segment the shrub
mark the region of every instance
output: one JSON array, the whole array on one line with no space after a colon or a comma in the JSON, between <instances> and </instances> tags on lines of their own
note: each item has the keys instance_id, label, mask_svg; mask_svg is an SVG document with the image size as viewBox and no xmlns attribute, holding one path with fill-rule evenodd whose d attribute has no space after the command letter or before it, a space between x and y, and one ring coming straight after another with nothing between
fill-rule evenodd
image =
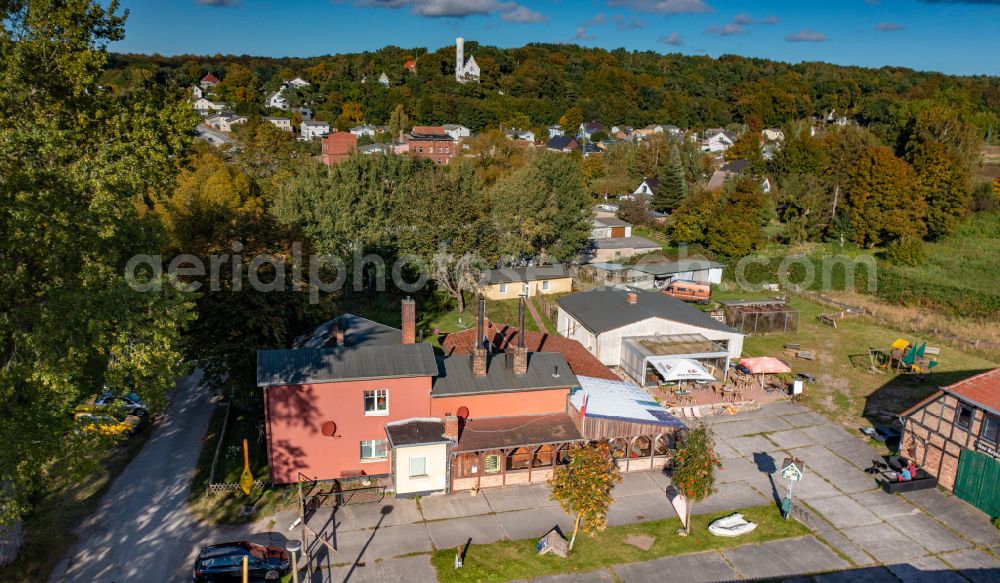
<instances>
[{"instance_id":1,"label":"shrub","mask_svg":"<svg viewBox=\"0 0 1000 583\"><path fill-rule=\"evenodd\" d=\"M887 261L895 265L906 266L918 266L924 264L926 260L926 253L924 244L921 240L914 237L905 237L891 242L887 247L883 254L883 258Z\"/></svg>"}]
</instances>

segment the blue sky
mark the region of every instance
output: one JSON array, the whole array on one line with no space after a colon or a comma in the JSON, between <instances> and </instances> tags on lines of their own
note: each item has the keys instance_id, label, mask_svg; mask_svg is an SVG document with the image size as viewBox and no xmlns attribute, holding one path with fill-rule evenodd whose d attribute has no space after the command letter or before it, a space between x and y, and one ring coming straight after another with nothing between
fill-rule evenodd
<instances>
[{"instance_id":1,"label":"blue sky","mask_svg":"<svg viewBox=\"0 0 1000 583\"><path fill-rule=\"evenodd\" d=\"M115 51L166 54L247 54L269 56L311 56L376 49L389 44L435 49L452 43L455 36L501 47L515 47L531 42L570 42L587 46L710 55L735 54L795 62L816 60L866 66L895 65L960 74L1000 74L1000 0L545 0L122 0L122 6L130 10L125 40L110 47Z\"/></svg>"}]
</instances>

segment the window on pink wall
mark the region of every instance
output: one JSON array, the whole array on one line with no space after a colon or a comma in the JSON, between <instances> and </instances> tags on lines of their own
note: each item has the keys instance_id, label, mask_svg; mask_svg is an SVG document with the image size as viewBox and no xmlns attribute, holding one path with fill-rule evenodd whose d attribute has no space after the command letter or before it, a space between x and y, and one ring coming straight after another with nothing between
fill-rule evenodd
<instances>
[{"instance_id":1,"label":"window on pink wall","mask_svg":"<svg viewBox=\"0 0 1000 583\"><path fill-rule=\"evenodd\" d=\"M376 389L374 390L366 390L364 393L364 414L367 416L381 416L388 415L388 389Z\"/></svg>"}]
</instances>

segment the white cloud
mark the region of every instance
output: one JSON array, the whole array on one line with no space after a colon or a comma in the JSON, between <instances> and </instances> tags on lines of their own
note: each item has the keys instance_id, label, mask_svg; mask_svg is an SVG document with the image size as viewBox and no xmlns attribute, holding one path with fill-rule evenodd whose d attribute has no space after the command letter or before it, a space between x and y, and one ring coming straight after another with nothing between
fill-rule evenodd
<instances>
[{"instance_id":1,"label":"white cloud","mask_svg":"<svg viewBox=\"0 0 1000 583\"><path fill-rule=\"evenodd\" d=\"M739 35L747 32L743 25L736 23L730 23L722 26L710 26L704 31L708 34L723 36Z\"/></svg>"},{"instance_id":2,"label":"white cloud","mask_svg":"<svg viewBox=\"0 0 1000 583\"><path fill-rule=\"evenodd\" d=\"M703 0L608 0L609 5L615 7L627 7L637 11L646 12L670 14L687 14L713 12L713 8Z\"/></svg>"},{"instance_id":3,"label":"white cloud","mask_svg":"<svg viewBox=\"0 0 1000 583\"><path fill-rule=\"evenodd\" d=\"M661 36L657 39L659 43L674 46L681 46L684 44L681 35L677 32L672 32L668 35Z\"/></svg>"},{"instance_id":4,"label":"white cloud","mask_svg":"<svg viewBox=\"0 0 1000 583\"><path fill-rule=\"evenodd\" d=\"M806 29L796 33L790 34L785 37L785 40L791 42L824 42L829 40L827 35L821 32Z\"/></svg>"},{"instance_id":5,"label":"white cloud","mask_svg":"<svg viewBox=\"0 0 1000 583\"><path fill-rule=\"evenodd\" d=\"M515 9L501 14L501 19L508 22L527 23L538 23L546 21L546 17L539 12L535 11L523 6L517 6Z\"/></svg>"},{"instance_id":6,"label":"white cloud","mask_svg":"<svg viewBox=\"0 0 1000 583\"><path fill-rule=\"evenodd\" d=\"M613 18L616 30L621 31L641 29L646 27L647 23L639 18L632 18L628 19L622 15L614 15Z\"/></svg>"},{"instance_id":7,"label":"white cloud","mask_svg":"<svg viewBox=\"0 0 1000 583\"><path fill-rule=\"evenodd\" d=\"M750 25L754 23L754 21L748 13L744 12L738 14L734 17L732 23L740 25Z\"/></svg>"},{"instance_id":8,"label":"white cloud","mask_svg":"<svg viewBox=\"0 0 1000 583\"><path fill-rule=\"evenodd\" d=\"M606 20L606 14L602 12L597 14L592 18L582 24L582 26L599 26L605 24Z\"/></svg>"},{"instance_id":9,"label":"white cloud","mask_svg":"<svg viewBox=\"0 0 1000 583\"><path fill-rule=\"evenodd\" d=\"M875 29L882 32L887 32L900 31L906 28L901 24L893 22L883 22L875 25Z\"/></svg>"},{"instance_id":10,"label":"white cloud","mask_svg":"<svg viewBox=\"0 0 1000 583\"><path fill-rule=\"evenodd\" d=\"M513 1L505 2L498 0L355 0L356 5L390 9L409 8L413 14L428 17L447 17L462 18L470 16L500 14L502 19L509 22L541 22L546 18L538 12L520 5Z\"/></svg>"},{"instance_id":11,"label":"white cloud","mask_svg":"<svg viewBox=\"0 0 1000 583\"><path fill-rule=\"evenodd\" d=\"M764 25L774 25L780 22L780 18L774 15L770 15L759 21L758 23Z\"/></svg>"},{"instance_id":12,"label":"white cloud","mask_svg":"<svg viewBox=\"0 0 1000 583\"><path fill-rule=\"evenodd\" d=\"M588 34L586 27L581 26L576 28L574 39L584 41L594 40L596 37L592 35Z\"/></svg>"}]
</instances>

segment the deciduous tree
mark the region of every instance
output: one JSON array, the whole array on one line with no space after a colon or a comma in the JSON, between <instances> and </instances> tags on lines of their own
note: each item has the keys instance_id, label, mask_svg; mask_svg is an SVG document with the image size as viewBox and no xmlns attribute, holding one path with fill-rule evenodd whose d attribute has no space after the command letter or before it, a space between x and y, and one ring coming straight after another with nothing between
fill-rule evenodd
<instances>
[{"instance_id":1,"label":"deciduous tree","mask_svg":"<svg viewBox=\"0 0 1000 583\"><path fill-rule=\"evenodd\" d=\"M699 423L685 432L678 444L673 468L671 474L671 482L687 500L686 532L690 533L690 522L691 508L695 502L699 502L715 492L715 470L722 467L721 461L715 450L714 436L709 426Z\"/></svg>"},{"instance_id":2,"label":"deciduous tree","mask_svg":"<svg viewBox=\"0 0 1000 583\"><path fill-rule=\"evenodd\" d=\"M607 514L613 501L612 492L614 485L622 481L621 473L611 454L609 445L605 442L596 444L583 446L572 451L569 464L557 467L549 483L552 499L557 501L565 513L575 515L574 528L569 547L571 551L582 522L584 532L591 536L595 536L606 528Z\"/></svg>"}]
</instances>

